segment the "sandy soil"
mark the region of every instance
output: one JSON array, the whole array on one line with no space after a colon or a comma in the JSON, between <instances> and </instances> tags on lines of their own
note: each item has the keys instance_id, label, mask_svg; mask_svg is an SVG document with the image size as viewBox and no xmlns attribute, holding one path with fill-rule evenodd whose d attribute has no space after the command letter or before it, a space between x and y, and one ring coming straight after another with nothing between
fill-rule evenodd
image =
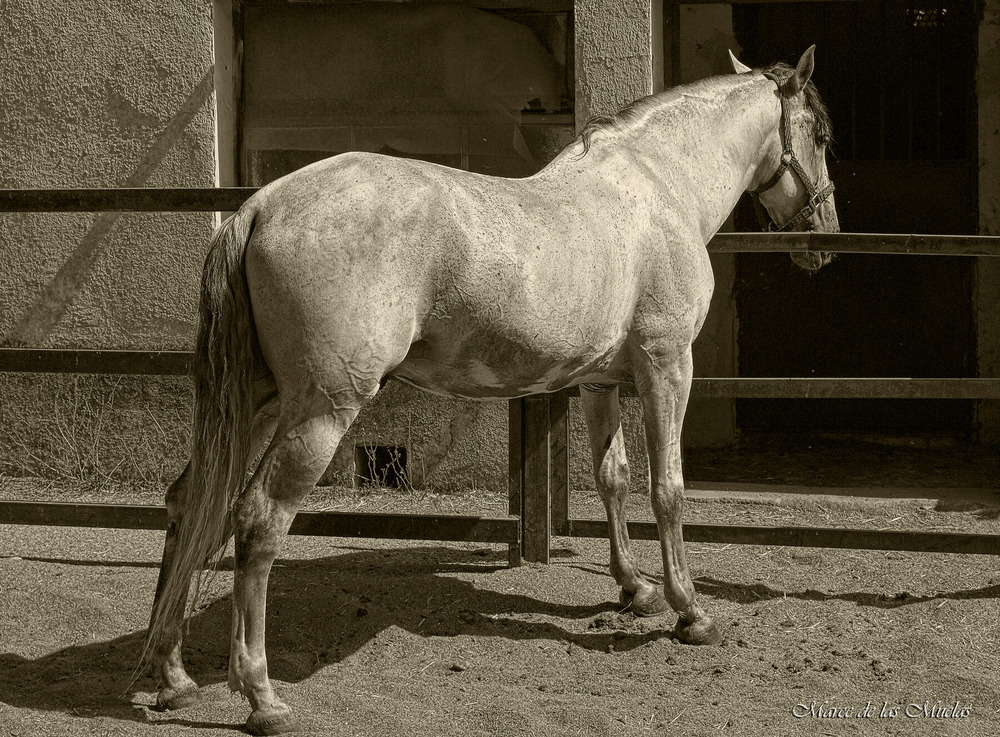
<instances>
[{"instance_id":1,"label":"sandy soil","mask_svg":"<svg viewBox=\"0 0 1000 737\"><path fill-rule=\"evenodd\" d=\"M332 539L290 538L271 579L268 628L270 673L307 733L329 735L718 735L1000 735L1000 557L696 544L687 546L701 601L726 632L723 646L703 648L686 646L669 637L674 617L639 619L617 610L617 590L607 571L607 542L556 538L553 564L508 569L503 546ZM249 708L225 687L231 575L221 571L191 625L187 658L191 674L206 687L207 702L180 712L154 713L155 683L148 677L131 680L145 628L162 542L162 533L0 526L0 735L228 735L242 728ZM841 526L880 529L932 529L1000 533L1000 507L904 500L865 501L799 497L758 501L695 499L688 506L687 521ZM482 492L447 496L344 492L316 496L313 507L496 514L505 502ZM634 543L643 567L658 581L661 569L657 543ZM601 510L589 495L574 494L574 514L596 518ZM645 501L635 498L635 518L648 518ZM961 716L940 715L956 705Z\"/></svg>"}]
</instances>

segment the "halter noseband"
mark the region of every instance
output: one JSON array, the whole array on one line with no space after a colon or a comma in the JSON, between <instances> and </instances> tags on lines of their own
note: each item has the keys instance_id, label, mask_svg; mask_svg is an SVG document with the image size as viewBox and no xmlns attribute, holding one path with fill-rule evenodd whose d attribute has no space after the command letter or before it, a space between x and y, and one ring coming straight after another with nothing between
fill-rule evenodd
<instances>
[{"instance_id":1,"label":"halter noseband","mask_svg":"<svg viewBox=\"0 0 1000 737\"><path fill-rule=\"evenodd\" d=\"M792 147L790 118L787 112L786 97L781 94L782 82L773 74L765 71L764 76L778 85L784 141L779 167L773 176L766 182L755 190L748 190L754 203L756 214L762 230L770 232L785 232L812 215L829 197L834 191L834 185L831 180L823 189L818 189L818 181L813 183L796 157ZM789 168L795 172L802 182L809 196L807 202L789 221L779 227L769 219L759 199L759 195L773 188Z\"/></svg>"}]
</instances>

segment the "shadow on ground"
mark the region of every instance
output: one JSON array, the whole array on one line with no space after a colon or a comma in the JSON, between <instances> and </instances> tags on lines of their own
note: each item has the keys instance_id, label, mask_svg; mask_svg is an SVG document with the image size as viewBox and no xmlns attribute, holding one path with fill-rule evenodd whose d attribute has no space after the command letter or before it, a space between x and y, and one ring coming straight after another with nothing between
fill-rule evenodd
<instances>
[{"instance_id":1,"label":"shadow on ground","mask_svg":"<svg viewBox=\"0 0 1000 737\"><path fill-rule=\"evenodd\" d=\"M268 607L269 674L276 679L293 683L306 679L326 665L344 660L388 627L396 627L424 636L454 636L460 634L484 637L561 640L592 650L606 650L611 643L622 651L668 635L674 617L658 620L666 629L624 636L607 626L582 635L546 621L525 621L547 616L567 620L591 620L600 614L616 612L616 602L590 606L560 605L527 596L479 589L469 582L444 574L462 572L488 573L506 568L506 550L458 550L444 546L387 550L362 550L320 559L276 561L269 584ZM153 692L157 685L149 675L131 680L142 649L145 631L137 631L112 640L71 646L33 660L9 653L0 654L0 701L15 707L62 712L85 717L102 716L134 721L146 721L144 710L132 702L129 691ZM184 658L191 676L203 687L226 682L232 597L228 595L201 608L191 617ZM55 563L86 566L94 562L50 559ZM179 721L190 726L227 727L219 724L197 725ZM226 559L221 567L231 569L232 559Z\"/></svg>"},{"instance_id":2,"label":"shadow on ground","mask_svg":"<svg viewBox=\"0 0 1000 737\"><path fill-rule=\"evenodd\" d=\"M425 637L465 635L516 640L549 640L594 651L627 651L671 635L673 615L640 621L628 614L619 614L616 601L584 606L554 603L519 594L484 589L448 574L465 572L488 573L505 569L506 552L493 549L469 550L432 546L389 550L362 549L316 560L277 560L269 585L268 630L269 672L278 681L301 682L329 664L343 662L390 626ZM146 711L131 701L129 691L152 692L157 686L149 675L130 682L146 632L138 631L112 640L68 647L36 659L0 653L0 700L15 707L146 722ZM226 682L231 601L228 595L201 608L191 619L185 657L191 676L204 687ZM823 601L834 599L850 601L862 607L891 608L926 601L928 597L888 597L860 592L831 595L812 590L784 592L759 584L748 585L702 577L695 582L700 595L742 603L787 597ZM957 591L933 597L953 599L1000 598L1000 585ZM234 725L192 722L179 718L161 721L196 727L229 728ZM568 563L585 574L607 578L605 569ZM60 561L65 564L88 565L88 561ZM558 551L563 559L573 556L572 551Z\"/></svg>"}]
</instances>

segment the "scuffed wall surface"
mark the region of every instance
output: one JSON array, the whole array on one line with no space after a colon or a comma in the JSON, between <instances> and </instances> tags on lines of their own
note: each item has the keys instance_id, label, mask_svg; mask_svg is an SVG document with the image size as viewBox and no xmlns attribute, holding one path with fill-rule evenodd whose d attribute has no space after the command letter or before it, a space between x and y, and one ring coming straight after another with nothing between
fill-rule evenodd
<instances>
[{"instance_id":1,"label":"scuffed wall surface","mask_svg":"<svg viewBox=\"0 0 1000 737\"><path fill-rule=\"evenodd\" d=\"M435 396L396 381L391 381L359 416L344 438L322 483L353 484L355 445L376 445L405 446L408 452L407 465L410 483L417 488L451 491L462 489L482 488L500 491L507 488L507 401L480 402Z\"/></svg>"},{"instance_id":2,"label":"scuffed wall surface","mask_svg":"<svg viewBox=\"0 0 1000 737\"><path fill-rule=\"evenodd\" d=\"M604 0L577 0L574 5L576 72L576 116L578 128L592 116L612 114L638 98L652 93L655 88L652 73L656 62L651 37L654 32L652 21L660 16L652 11L650 2L622 3L609 3ZM655 33L658 37L663 31L658 28Z\"/></svg>"},{"instance_id":3,"label":"scuffed wall surface","mask_svg":"<svg viewBox=\"0 0 1000 737\"><path fill-rule=\"evenodd\" d=\"M77 10L54 0L8 0L0 12L0 99L0 186L8 188L61 187L213 187L216 175L211 0L96 0ZM4 346L190 349L196 325L197 283L215 218L211 213L169 214L7 214L0 216L0 338ZM188 383L181 379L0 375L4 401L0 408L0 465L8 474L22 466L44 472L48 453L69 452L73 429L99 428L97 473L125 472L124 449L157 448L148 454L161 468L178 469L186 454ZM26 447L35 447L37 461L25 455Z\"/></svg>"},{"instance_id":4,"label":"scuffed wall surface","mask_svg":"<svg viewBox=\"0 0 1000 737\"><path fill-rule=\"evenodd\" d=\"M979 108L978 115L979 149L979 215L980 233L984 235L1000 235L1000 0L985 0L980 27L976 87ZM978 343L977 347L979 375L985 377L1000 377L1000 258L979 258L976 266L975 303ZM996 400L982 400L979 404L978 417L981 443L1000 444L1000 403Z\"/></svg>"}]
</instances>

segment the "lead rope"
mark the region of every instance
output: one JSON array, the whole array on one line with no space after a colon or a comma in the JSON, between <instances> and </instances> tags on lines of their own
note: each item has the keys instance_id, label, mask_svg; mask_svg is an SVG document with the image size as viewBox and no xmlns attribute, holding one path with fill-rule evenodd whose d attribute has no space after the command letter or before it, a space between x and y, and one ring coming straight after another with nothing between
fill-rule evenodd
<instances>
[{"instance_id":1,"label":"lead rope","mask_svg":"<svg viewBox=\"0 0 1000 737\"><path fill-rule=\"evenodd\" d=\"M754 204L756 216L762 231L769 232L785 232L813 214L818 208L834 191L834 185L831 181L822 189L817 188L818 183L813 183L796 157L791 146L791 130L790 117L787 113L786 97L780 92L783 84L776 75L764 71L764 76L774 82L778 86L781 109L781 119L784 141L779 167L772 177L757 189L748 191ZM758 196L774 187L790 167L799 177L807 191L809 198L805 206L782 226L778 227L769 217Z\"/></svg>"}]
</instances>

